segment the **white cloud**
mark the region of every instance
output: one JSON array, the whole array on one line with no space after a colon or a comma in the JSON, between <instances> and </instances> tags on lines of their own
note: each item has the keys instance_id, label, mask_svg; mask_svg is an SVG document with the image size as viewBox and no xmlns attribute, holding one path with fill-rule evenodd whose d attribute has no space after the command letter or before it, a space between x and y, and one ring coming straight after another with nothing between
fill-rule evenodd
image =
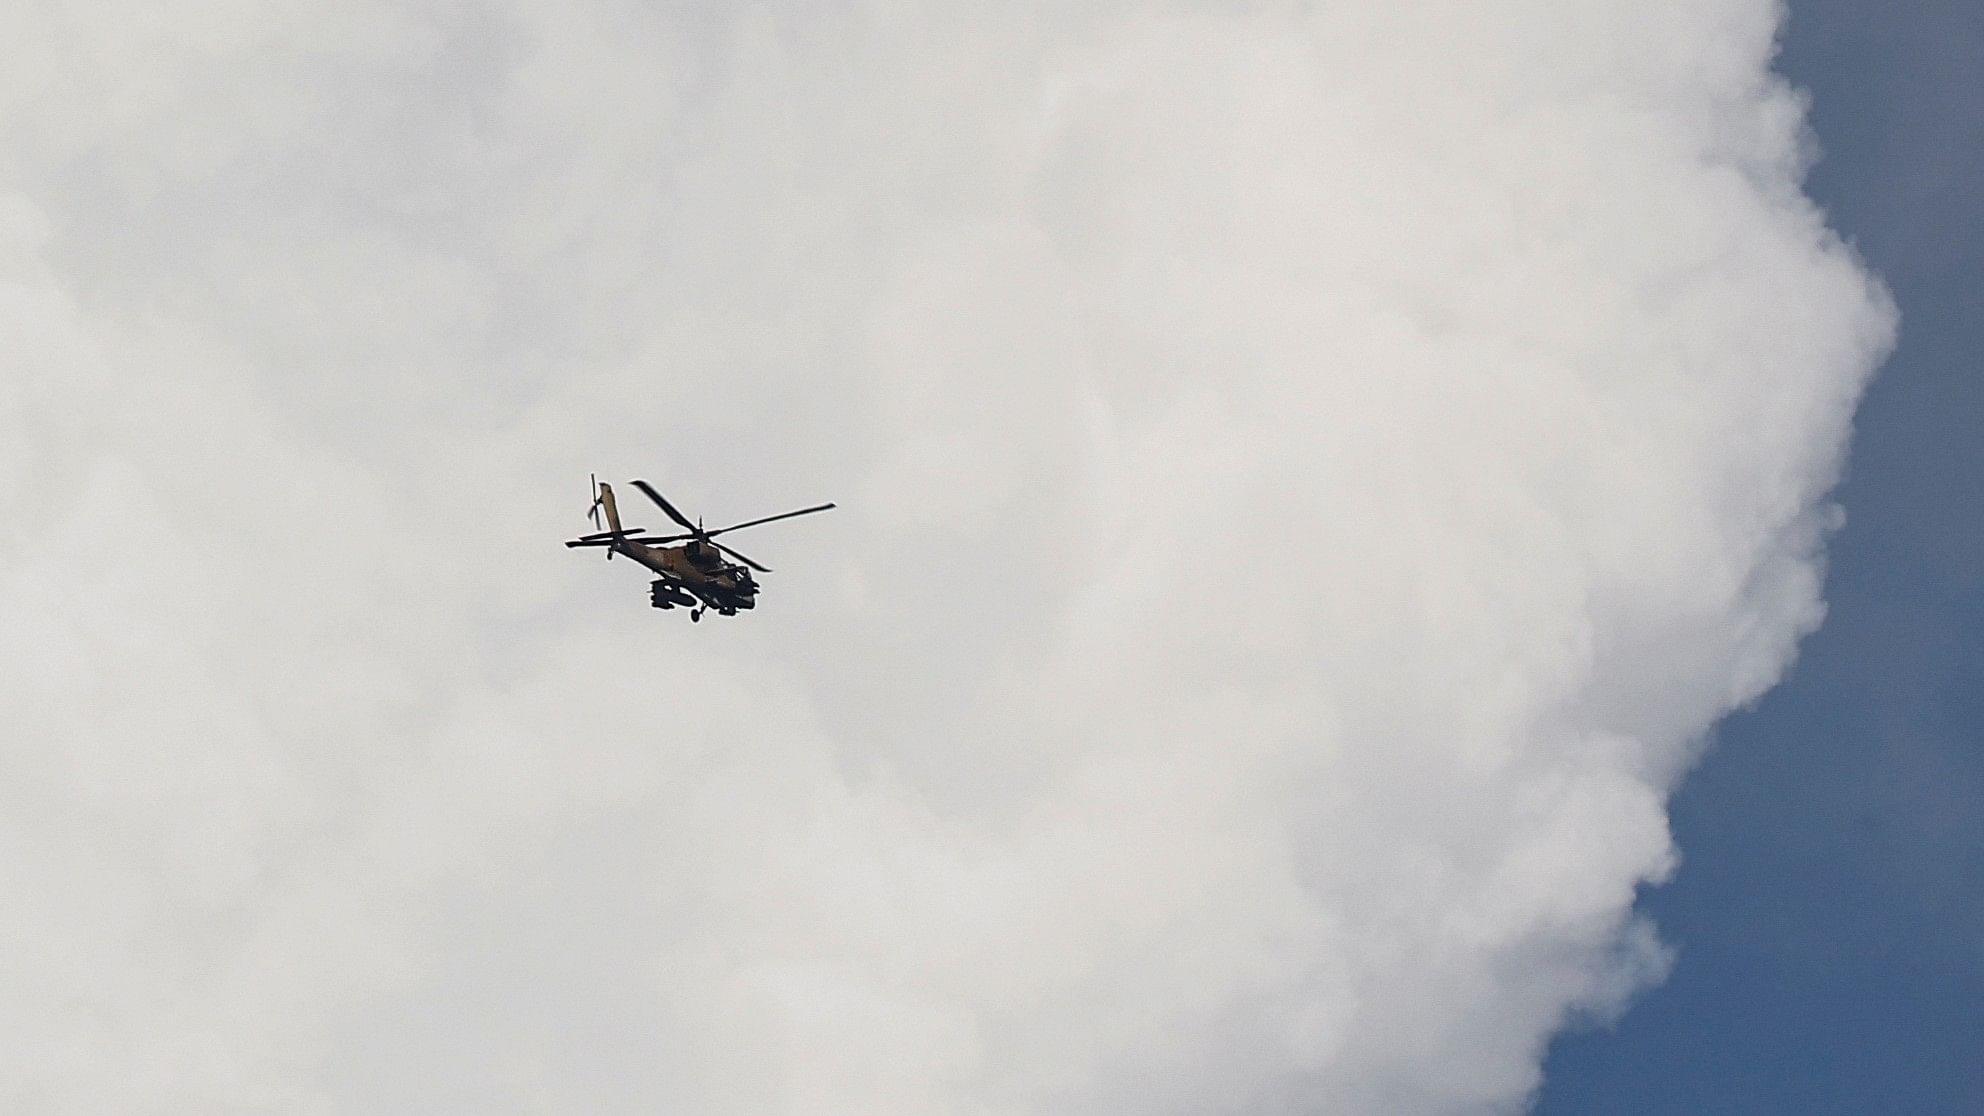
<instances>
[{"instance_id":1,"label":"white cloud","mask_svg":"<svg viewBox=\"0 0 1984 1116\"><path fill-rule=\"evenodd\" d=\"M1614 1011L1666 958L1630 911L1635 887L1672 869L1663 798L1715 718L1769 686L1819 615L1817 556L1850 409L1893 315L1796 189L1805 154L1797 99L1767 73L1776 6L1759 0L1666 3L1030 4L550 5L472 8L70 4L25 18L0 62L0 337L12 357L0 401L1 750L0 1099L40 1111L1475 1112L1521 1107L1548 1037L1575 1011ZM838 498L841 511L753 535L748 549L778 568L758 614L691 627L646 609L637 573L564 552L589 472L649 478L712 521Z\"/></svg>"}]
</instances>

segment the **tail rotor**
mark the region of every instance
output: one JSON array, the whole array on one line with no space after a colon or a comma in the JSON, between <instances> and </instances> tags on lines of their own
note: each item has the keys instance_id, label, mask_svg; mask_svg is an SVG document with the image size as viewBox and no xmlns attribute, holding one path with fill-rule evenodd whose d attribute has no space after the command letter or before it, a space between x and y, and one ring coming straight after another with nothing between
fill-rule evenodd
<instances>
[{"instance_id":1,"label":"tail rotor","mask_svg":"<svg viewBox=\"0 0 1984 1116\"><path fill-rule=\"evenodd\" d=\"M569 547L594 546L606 548L606 559L611 560L615 549L631 535L640 533L643 529L637 528L630 530L623 527L610 486L598 482L596 474L588 474L592 490L588 516L598 531L568 542Z\"/></svg>"},{"instance_id":2,"label":"tail rotor","mask_svg":"<svg viewBox=\"0 0 1984 1116\"><path fill-rule=\"evenodd\" d=\"M588 514L591 521L596 529L602 527L601 512L603 501L602 490L595 473L589 473L589 480L591 488L591 503ZM605 548L607 560L612 560L614 553L613 547L609 545Z\"/></svg>"}]
</instances>

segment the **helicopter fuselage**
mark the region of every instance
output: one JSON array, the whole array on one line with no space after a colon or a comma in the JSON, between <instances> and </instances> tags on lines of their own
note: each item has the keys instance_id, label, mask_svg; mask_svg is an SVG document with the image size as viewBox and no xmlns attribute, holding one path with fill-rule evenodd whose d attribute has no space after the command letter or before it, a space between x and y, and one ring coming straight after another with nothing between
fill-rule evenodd
<instances>
[{"instance_id":1,"label":"helicopter fuselage","mask_svg":"<svg viewBox=\"0 0 1984 1116\"><path fill-rule=\"evenodd\" d=\"M713 548L694 541L678 546L657 547L630 541L621 541L611 549L641 564L656 573L668 587L684 590L710 606L726 612L754 607L758 586L747 569L723 561ZM666 599L658 591L657 600Z\"/></svg>"}]
</instances>

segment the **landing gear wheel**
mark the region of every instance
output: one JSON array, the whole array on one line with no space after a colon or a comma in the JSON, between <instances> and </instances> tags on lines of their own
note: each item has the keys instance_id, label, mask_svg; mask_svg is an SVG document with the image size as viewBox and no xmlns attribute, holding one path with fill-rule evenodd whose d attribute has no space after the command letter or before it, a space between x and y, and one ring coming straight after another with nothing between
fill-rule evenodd
<instances>
[{"instance_id":1,"label":"landing gear wheel","mask_svg":"<svg viewBox=\"0 0 1984 1116\"><path fill-rule=\"evenodd\" d=\"M699 622L703 615L704 609L699 607L691 612L691 618L692 622Z\"/></svg>"}]
</instances>

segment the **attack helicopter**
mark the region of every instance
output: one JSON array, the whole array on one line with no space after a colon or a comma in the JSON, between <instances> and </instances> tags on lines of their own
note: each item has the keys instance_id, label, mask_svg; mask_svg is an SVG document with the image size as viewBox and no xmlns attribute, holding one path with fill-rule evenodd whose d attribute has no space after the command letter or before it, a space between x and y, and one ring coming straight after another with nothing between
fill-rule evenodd
<instances>
[{"instance_id":1,"label":"attack helicopter","mask_svg":"<svg viewBox=\"0 0 1984 1116\"><path fill-rule=\"evenodd\" d=\"M693 522L643 479L630 482L687 533L658 536L648 535L644 528L623 528L612 487L592 476L592 503L588 513L595 527L607 528L565 542L568 548L603 548L609 561L616 553L627 557L659 575L651 584L651 607L664 610L691 606L691 621L699 621L708 609L726 617L754 607L759 588L752 572L767 573L771 570L724 544L714 541L716 536L749 527L832 509L834 502L755 519L712 530L704 530L699 519Z\"/></svg>"}]
</instances>

